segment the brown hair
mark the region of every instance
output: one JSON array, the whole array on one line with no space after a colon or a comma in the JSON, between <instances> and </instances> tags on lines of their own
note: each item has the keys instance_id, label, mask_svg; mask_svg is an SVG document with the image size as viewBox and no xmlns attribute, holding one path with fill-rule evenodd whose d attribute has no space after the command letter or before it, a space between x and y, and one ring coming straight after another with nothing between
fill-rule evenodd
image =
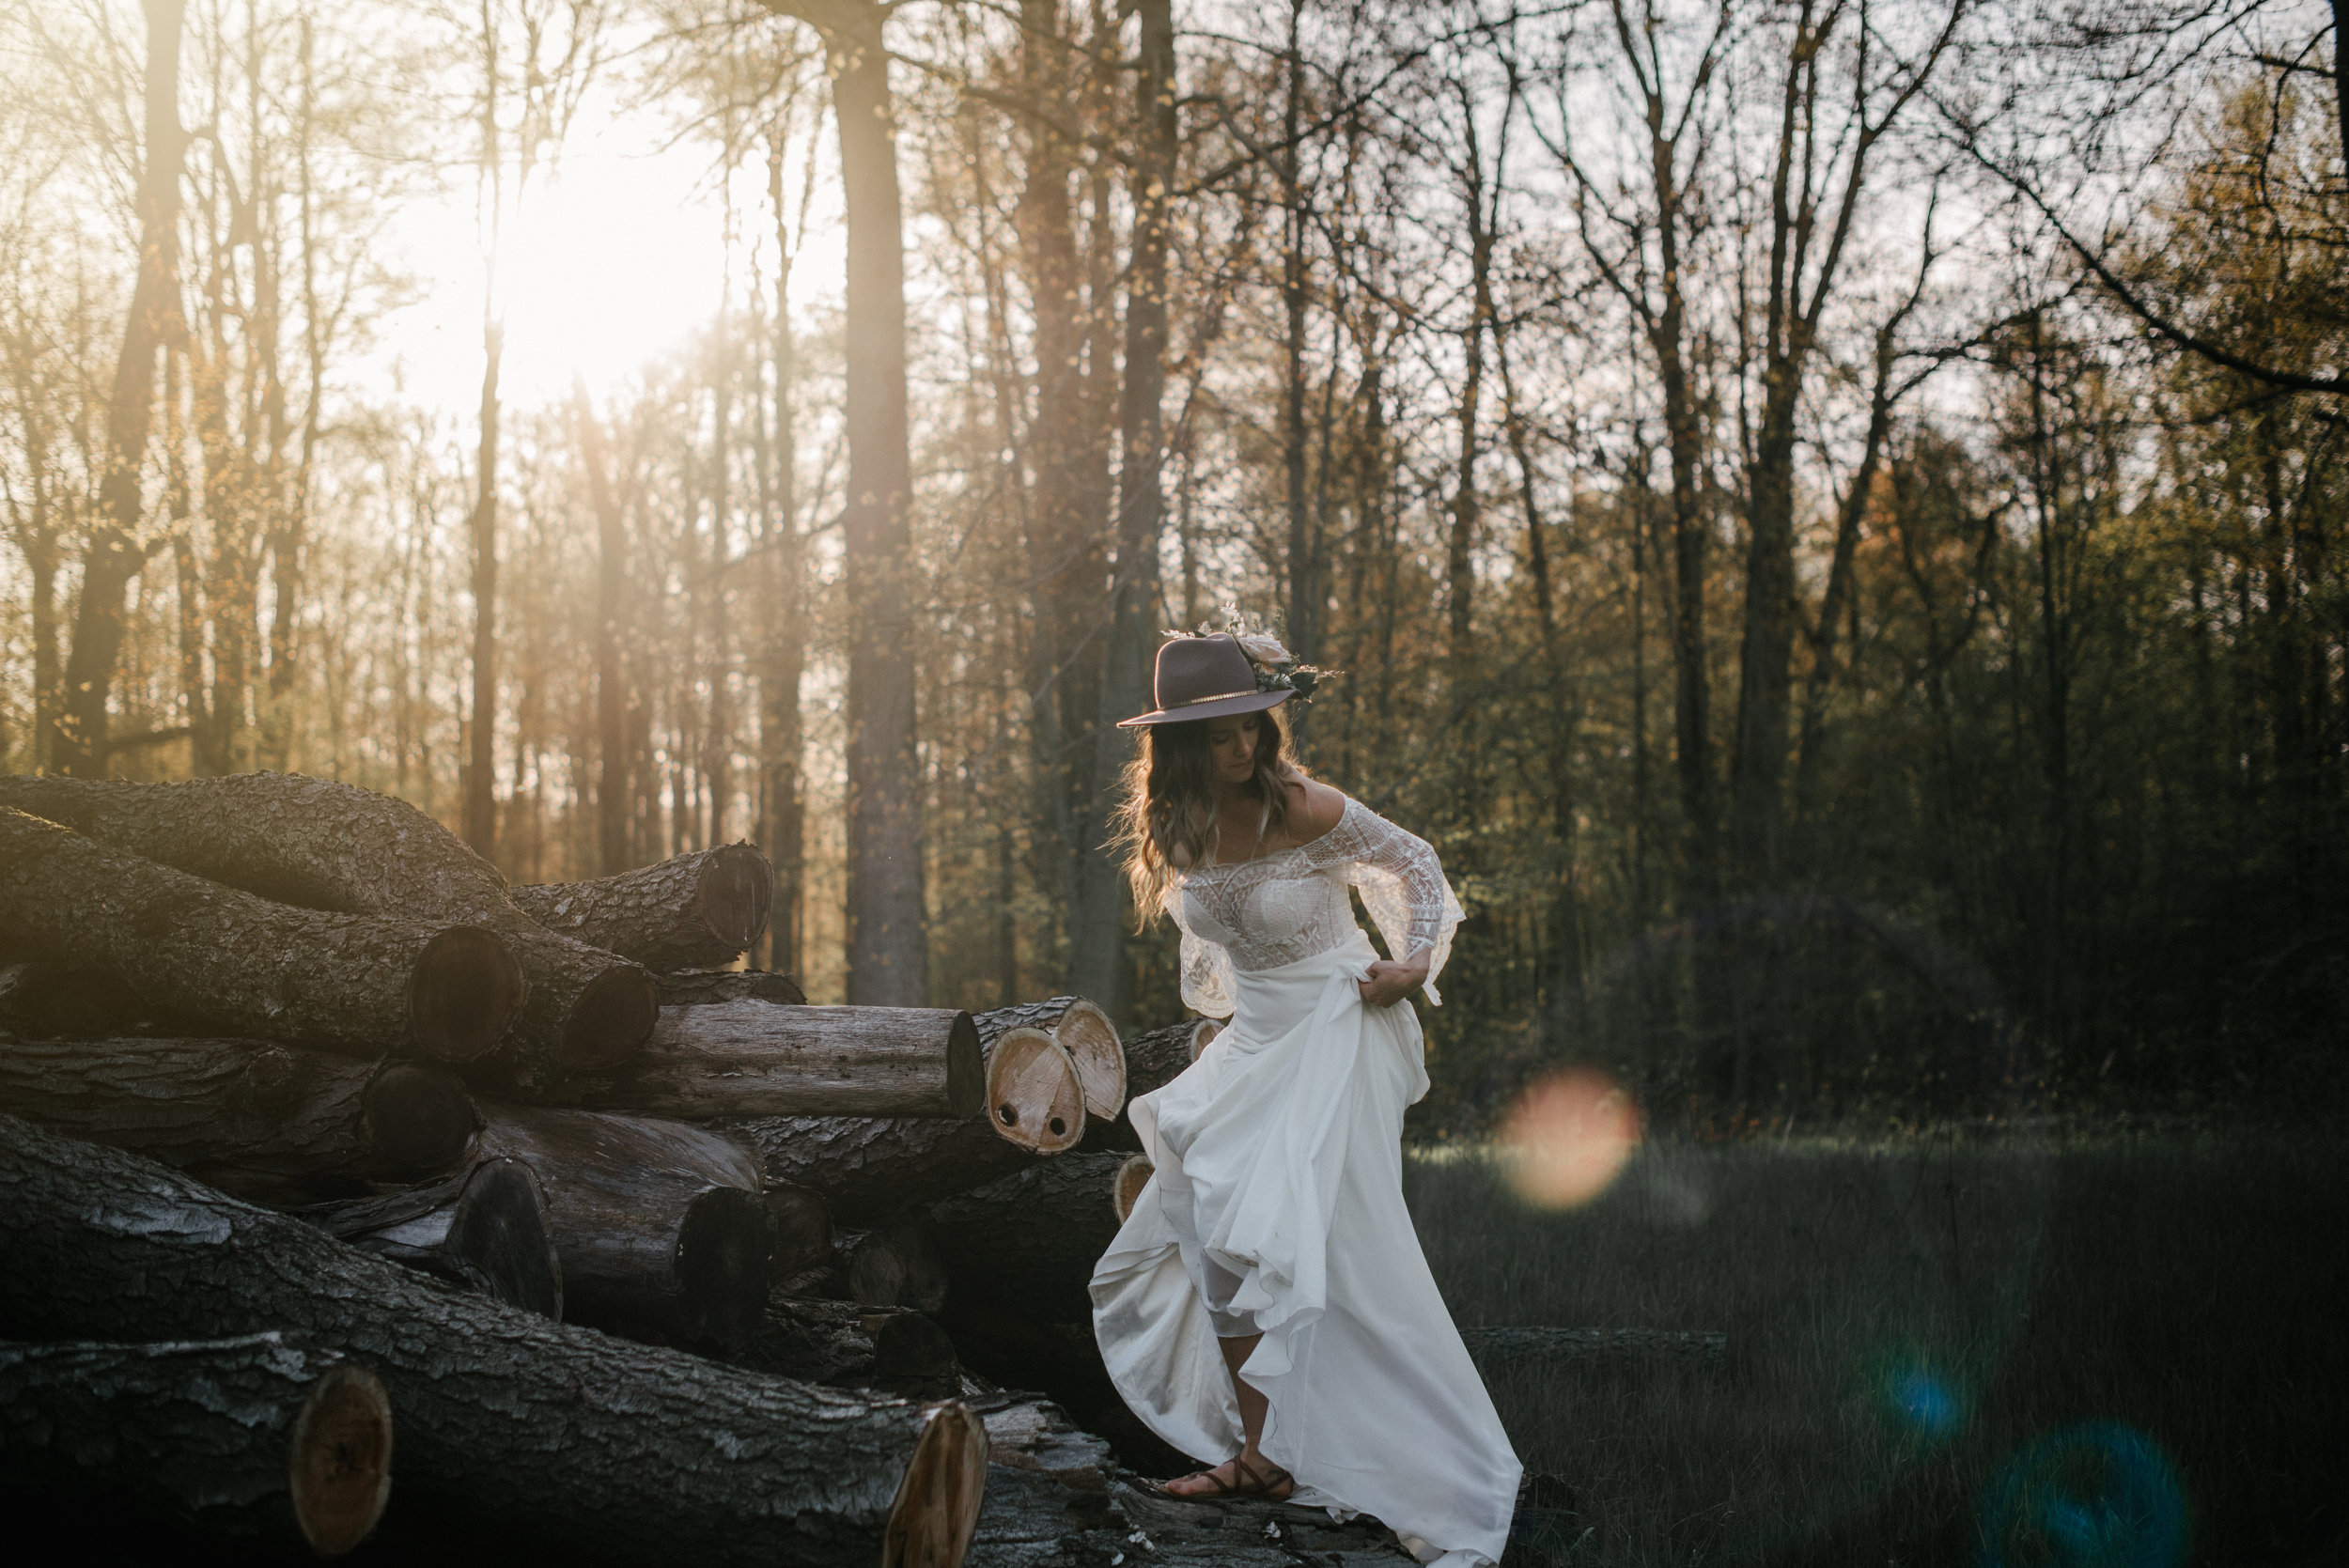
<instances>
[{"instance_id":1,"label":"brown hair","mask_svg":"<svg viewBox=\"0 0 2349 1568\"><path fill-rule=\"evenodd\" d=\"M1125 766L1111 847L1124 849L1124 869L1133 894L1138 924L1145 927L1162 913L1166 896L1176 875L1206 862L1215 850L1216 818L1207 720L1143 726L1139 753ZM1275 707L1238 717L1259 725L1253 772L1243 788L1262 804L1258 838L1284 827L1289 807L1285 786L1305 777L1290 752L1287 732Z\"/></svg>"}]
</instances>

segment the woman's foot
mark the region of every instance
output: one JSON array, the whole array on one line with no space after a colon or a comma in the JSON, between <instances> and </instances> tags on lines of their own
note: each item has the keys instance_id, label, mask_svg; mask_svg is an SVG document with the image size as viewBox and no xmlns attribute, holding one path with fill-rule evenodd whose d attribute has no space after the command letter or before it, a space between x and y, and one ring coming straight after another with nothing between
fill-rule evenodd
<instances>
[{"instance_id":1,"label":"woman's foot","mask_svg":"<svg viewBox=\"0 0 2349 1568\"><path fill-rule=\"evenodd\" d=\"M1276 1502L1287 1499L1297 1488L1292 1475L1259 1455L1252 1458L1244 1454L1224 1464L1165 1483L1160 1489L1167 1495L1185 1499L1210 1500L1224 1498L1260 1498Z\"/></svg>"}]
</instances>

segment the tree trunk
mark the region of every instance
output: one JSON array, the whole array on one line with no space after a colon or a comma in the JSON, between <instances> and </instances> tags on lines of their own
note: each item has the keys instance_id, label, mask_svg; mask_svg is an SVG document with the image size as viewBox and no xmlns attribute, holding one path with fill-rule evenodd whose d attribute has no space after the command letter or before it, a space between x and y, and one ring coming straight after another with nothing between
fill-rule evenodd
<instances>
[{"instance_id":1,"label":"tree trunk","mask_svg":"<svg viewBox=\"0 0 2349 1568\"><path fill-rule=\"evenodd\" d=\"M1118 1180L1128 1157L1112 1153L1071 1156L1039 1164L976 1188L941 1200L923 1210L923 1221L942 1258L955 1300L1029 1314L1041 1322L1089 1323L1093 1308L1088 1287L1094 1266L1122 1224L1115 1203Z\"/></svg>"},{"instance_id":2,"label":"tree trunk","mask_svg":"<svg viewBox=\"0 0 2349 1568\"><path fill-rule=\"evenodd\" d=\"M776 1374L848 1388L873 1388L952 1378L958 1367L952 1342L935 1323L919 1312L898 1311L874 1312L851 1301L777 1296L770 1299L758 1340L737 1362Z\"/></svg>"},{"instance_id":3,"label":"tree trunk","mask_svg":"<svg viewBox=\"0 0 2349 1568\"><path fill-rule=\"evenodd\" d=\"M1165 522L1163 401L1169 329L1169 208L1179 148L1179 117L1175 95L1175 39L1171 0L1139 0L1140 49L1135 98L1138 131L1129 195L1134 214L1127 301L1115 567L1109 637L1096 741L1091 839L1104 839L1122 794L1122 768L1133 743L1116 722L1149 707L1151 657L1159 598L1159 560ZM1084 845L1070 942L1072 983L1080 993L1100 1000L1109 1019L1127 1017L1135 978L1125 953L1125 885L1116 857L1097 841Z\"/></svg>"},{"instance_id":4,"label":"tree trunk","mask_svg":"<svg viewBox=\"0 0 2349 1568\"><path fill-rule=\"evenodd\" d=\"M767 1292L772 1236L756 1158L734 1139L677 1124L576 1110L509 1108L491 1112L478 1141L482 1152L515 1158L535 1172L545 1190L568 1318L660 1343L737 1350L754 1334Z\"/></svg>"},{"instance_id":5,"label":"tree trunk","mask_svg":"<svg viewBox=\"0 0 2349 1568\"><path fill-rule=\"evenodd\" d=\"M998 1008L984 1015L997 1033L1015 1028L1042 1030L1066 1053L1076 1071L1087 1118L1114 1118L1126 1101L1127 1066L1117 1030L1101 1008L1081 996L1058 996L1043 1001Z\"/></svg>"},{"instance_id":6,"label":"tree trunk","mask_svg":"<svg viewBox=\"0 0 2349 1568\"><path fill-rule=\"evenodd\" d=\"M463 809L464 843L487 862L495 855L497 830L495 773L498 558L496 482L500 411L498 389L503 342L503 325L492 318L484 328L485 368L480 397L475 505L469 522L472 549L472 595L474 605L470 715L468 719Z\"/></svg>"},{"instance_id":7,"label":"tree trunk","mask_svg":"<svg viewBox=\"0 0 2349 1568\"><path fill-rule=\"evenodd\" d=\"M76 1137L122 1147L176 1167L212 1186L254 1201L293 1203L364 1192L370 1181L412 1181L453 1166L466 1155L477 1124L477 1110L459 1079L443 1068L414 1062L369 1062L247 1040L181 1039L23 1040L0 1034L0 1109Z\"/></svg>"},{"instance_id":8,"label":"tree trunk","mask_svg":"<svg viewBox=\"0 0 2349 1568\"><path fill-rule=\"evenodd\" d=\"M775 217L777 269L774 288L774 482L769 519L766 593L761 597L765 640L759 676L761 757L764 775L760 841L771 858L774 877L767 957L768 968L797 970L802 961L801 951L804 815L802 768L804 745L799 691L805 660L804 566L796 469L798 349L790 317L790 278L796 249L787 225L783 177L787 128L779 122L770 134L769 188Z\"/></svg>"},{"instance_id":9,"label":"tree trunk","mask_svg":"<svg viewBox=\"0 0 2349 1568\"><path fill-rule=\"evenodd\" d=\"M764 0L771 8L817 25L828 46L847 217L845 428L849 453L847 502L842 514L846 623L849 628L847 703L848 1002L919 1007L928 1002L912 627L917 594L910 518L911 489L906 384L904 272L894 112L881 29L888 9L873 0Z\"/></svg>"},{"instance_id":10,"label":"tree trunk","mask_svg":"<svg viewBox=\"0 0 2349 1568\"><path fill-rule=\"evenodd\" d=\"M103 773L109 753L108 708L116 665L126 629L125 594L145 560L138 535L144 513L141 478L151 427L155 358L179 321L178 232L182 159L186 138L176 115L183 0L146 0L148 44L144 82L146 162L136 197L141 237L136 279L107 408L104 464L99 482L99 506L85 556L73 637L65 670L63 698L50 743L51 766L63 773L86 776Z\"/></svg>"},{"instance_id":11,"label":"tree trunk","mask_svg":"<svg viewBox=\"0 0 2349 1568\"><path fill-rule=\"evenodd\" d=\"M494 931L521 965L529 988L496 1063L518 1090L536 1092L568 1071L608 1066L629 1058L648 1036L658 1006L650 975L634 964L542 927L514 906L497 871L412 805L357 786L296 775L246 774L165 784L17 778L0 779L0 806L13 806L70 826L123 850L254 893L314 909L459 922Z\"/></svg>"},{"instance_id":12,"label":"tree trunk","mask_svg":"<svg viewBox=\"0 0 2349 1568\"><path fill-rule=\"evenodd\" d=\"M515 887L509 893L516 907L543 927L661 970L711 968L730 963L750 947L766 925L773 892L773 872L765 856L752 844L739 843L677 857L649 866L587 882Z\"/></svg>"},{"instance_id":13,"label":"tree trunk","mask_svg":"<svg viewBox=\"0 0 2349 1568\"><path fill-rule=\"evenodd\" d=\"M1084 1128L1081 1093L1073 1065L1047 1033L1022 1021L1049 1002L983 1012L974 1017L986 1068L987 1110L959 1121L941 1119L794 1116L748 1119L725 1124L756 1144L769 1180L803 1187L822 1194L839 1222L860 1225L878 1223L942 1196L985 1183L1074 1143ZM1063 1122L1063 1131L1050 1130L1055 1117Z\"/></svg>"},{"instance_id":14,"label":"tree trunk","mask_svg":"<svg viewBox=\"0 0 2349 1568\"><path fill-rule=\"evenodd\" d=\"M851 1298L866 1310L892 1309L935 1314L945 1305L950 1280L937 1239L926 1226L917 1223L898 1223L839 1240L846 1256L845 1275Z\"/></svg>"},{"instance_id":15,"label":"tree trunk","mask_svg":"<svg viewBox=\"0 0 2349 1568\"><path fill-rule=\"evenodd\" d=\"M591 408L583 381L575 379L573 395L577 430L598 530L598 615L595 638L598 757L596 805L599 868L609 877L630 866L627 809L630 756L625 725L625 702L619 647L620 625L626 603L626 529L619 501L611 482L608 455L601 427Z\"/></svg>"},{"instance_id":16,"label":"tree trunk","mask_svg":"<svg viewBox=\"0 0 2349 1568\"><path fill-rule=\"evenodd\" d=\"M357 1054L418 1054L453 1062L470 1062L491 1048L520 1003L523 980L499 938L477 927L323 912L280 905L148 861L0 805L0 934L40 958L90 972L143 1000L193 1013L227 1031Z\"/></svg>"},{"instance_id":17,"label":"tree trunk","mask_svg":"<svg viewBox=\"0 0 2349 1568\"><path fill-rule=\"evenodd\" d=\"M543 1187L529 1168L510 1158L492 1158L452 1176L397 1194L303 1207L297 1216L358 1249L470 1288L496 1300L557 1320L564 1316L564 1284Z\"/></svg>"},{"instance_id":18,"label":"tree trunk","mask_svg":"<svg viewBox=\"0 0 2349 1568\"><path fill-rule=\"evenodd\" d=\"M860 1399L619 1340L446 1289L332 1240L299 1220L241 1205L135 1156L50 1136L11 1118L0 1118L0 1237L13 1266L0 1273L0 1330L18 1336L104 1334L194 1338L275 1329L318 1337L369 1365L383 1381L401 1421L398 1467L402 1496L442 1512L449 1529L478 1525L490 1539L525 1538L533 1552L603 1563L664 1560L827 1568L877 1556L892 1517L934 1503L939 1488L901 1485L925 1446L984 1452L984 1440L951 1425L931 1438L923 1413L897 1400Z\"/></svg>"},{"instance_id":19,"label":"tree trunk","mask_svg":"<svg viewBox=\"0 0 2349 1568\"><path fill-rule=\"evenodd\" d=\"M748 999L662 1009L652 1042L633 1062L609 1074L575 1079L565 1092L588 1108L699 1120L728 1116L858 1116L971 1118L984 1104L984 1065L977 1033L968 1014L941 1009L811 1007Z\"/></svg>"},{"instance_id":20,"label":"tree trunk","mask_svg":"<svg viewBox=\"0 0 2349 1568\"><path fill-rule=\"evenodd\" d=\"M142 1343L0 1343L0 1463L8 1473L13 1529L22 1541L70 1539L88 1547L118 1511L177 1531L303 1555L339 1556L368 1537L391 1490L394 1427L391 1402L380 1379L345 1353L272 1331L227 1339ZM46 1514L59 1533L41 1529Z\"/></svg>"}]
</instances>

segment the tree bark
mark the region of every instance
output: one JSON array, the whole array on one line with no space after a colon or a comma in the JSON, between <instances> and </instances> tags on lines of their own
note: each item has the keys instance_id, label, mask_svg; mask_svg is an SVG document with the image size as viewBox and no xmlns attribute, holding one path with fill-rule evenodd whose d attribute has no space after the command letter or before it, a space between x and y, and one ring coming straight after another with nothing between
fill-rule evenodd
<instances>
[{"instance_id":1,"label":"tree bark","mask_svg":"<svg viewBox=\"0 0 2349 1568\"><path fill-rule=\"evenodd\" d=\"M917 594L910 525L911 487L907 405L903 252L894 113L882 32L888 8L873 0L765 0L770 8L816 24L828 48L847 215L844 423L849 453L847 502L842 516L845 615L849 633L847 703L848 1002L863 1005L923 1006L928 1001L912 626Z\"/></svg>"},{"instance_id":2,"label":"tree bark","mask_svg":"<svg viewBox=\"0 0 2349 1568\"><path fill-rule=\"evenodd\" d=\"M544 1188L529 1168L510 1158L492 1158L449 1177L396 1194L301 1208L298 1217L361 1250L473 1289L487 1296L559 1321L564 1315L563 1280Z\"/></svg>"},{"instance_id":3,"label":"tree bark","mask_svg":"<svg viewBox=\"0 0 2349 1568\"><path fill-rule=\"evenodd\" d=\"M358 1195L373 1181L412 1181L449 1168L465 1157L477 1125L477 1110L456 1074L416 1062L368 1062L249 1040L144 1038L94 1040L24 1040L0 1034L0 1109L70 1135L129 1149L189 1172L208 1184L257 1202L299 1202Z\"/></svg>"},{"instance_id":4,"label":"tree bark","mask_svg":"<svg viewBox=\"0 0 2349 1568\"><path fill-rule=\"evenodd\" d=\"M896 1399L857 1398L616 1339L448 1290L334 1241L298 1220L238 1203L135 1156L49 1136L13 1118L0 1118L0 1239L13 1266L0 1273L0 1330L14 1335L223 1336L272 1328L318 1337L373 1367L402 1421L398 1466L402 1495L440 1511L449 1529L478 1525L490 1539L523 1537L534 1553L611 1563L654 1560L828 1568L878 1556L893 1514L932 1502L936 1488L901 1489L918 1449L941 1442L951 1456L983 1444L954 1426L929 1437L924 1413Z\"/></svg>"},{"instance_id":5,"label":"tree bark","mask_svg":"<svg viewBox=\"0 0 2349 1568\"><path fill-rule=\"evenodd\" d=\"M575 378L573 396L577 432L598 528L598 613L595 638L598 763L596 793L599 864L606 877L620 873L630 864L628 826L628 772L630 760L627 741L619 637L626 598L626 529L620 503L611 482L607 446L583 380Z\"/></svg>"},{"instance_id":6,"label":"tree bark","mask_svg":"<svg viewBox=\"0 0 2349 1568\"><path fill-rule=\"evenodd\" d=\"M1121 1221L1115 1203L1118 1180L1128 1157L1112 1153L1069 1157L1044 1162L979 1188L941 1200L923 1210L923 1222L942 1258L956 1302L1026 1313L1043 1322L1089 1323L1093 1308L1088 1287L1094 1265L1117 1234Z\"/></svg>"},{"instance_id":7,"label":"tree bark","mask_svg":"<svg viewBox=\"0 0 2349 1568\"><path fill-rule=\"evenodd\" d=\"M546 928L661 970L710 968L730 963L749 948L767 924L773 891L773 869L755 846L738 843L685 855L589 882L515 887L509 894L518 908Z\"/></svg>"},{"instance_id":8,"label":"tree bark","mask_svg":"<svg viewBox=\"0 0 2349 1568\"><path fill-rule=\"evenodd\" d=\"M791 976L760 970L678 970L655 976L661 1007L715 1004L751 999L780 1004L799 1005L806 1002L804 992Z\"/></svg>"},{"instance_id":9,"label":"tree bark","mask_svg":"<svg viewBox=\"0 0 2349 1568\"><path fill-rule=\"evenodd\" d=\"M742 1143L719 1134L671 1123L579 1110L511 1108L492 1111L478 1140L481 1152L517 1159L534 1171L545 1191L568 1318L663 1343L738 1350L754 1334L767 1294L772 1238L757 1159Z\"/></svg>"},{"instance_id":10,"label":"tree bark","mask_svg":"<svg viewBox=\"0 0 2349 1568\"><path fill-rule=\"evenodd\" d=\"M973 1017L986 1066L987 1110L964 1120L801 1116L746 1119L724 1124L757 1146L769 1181L801 1186L823 1195L838 1222L875 1225L939 1197L986 1183L1067 1145L1048 1131L1051 1116L1073 1117L1081 1137L1082 1097L1073 1067L1049 1036L1021 1020L1053 1005L1048 1002L993 1010ZM1032 1124L1058 1145L1042 1150L1023 1130Z\"/></svg>"},{"instance_id":11,"label":"tree bark","mask_svg":"<svg viewBox=\"0 0 2349 1568\"><path fill-rule=\"evenodd\" d=\"M297 775L244 774L164 784L13 777L0 779L0 803L62 822L115 847L267 898L311 909L462 923L495 932L527 977L527 991L495 1063L518 1092L537 1092L567 1072L613 1065L633 1053L650 1033L658 1000L650 976L637 965L540 926L513 904L498 871L410 803L357 786Z\"/></svg>"},{"instance_id":12,"label":"tree bark","mask_svg":"<svg viewBox=\"0 0 2349 1568\"><path fill-rule=\"evenodd\" d=\"M0 935L45 960L88 972L154 1004L189 1011L231 1032L370 1056L386 1051L468 1063L486 1052L504 1032L521 999L522 978L499 938L477 927L326 912L276 904L140 858L0 804Z\"/></svg>"},{"instance_id":13,"label":"tree bark","mask_svg":"<svg viewBox=\"0 0 2349 1568\"><path fill-rule=\"evenodd\" d=\"M1221 1027L1216 1019L1193 1018L1128 1038L1123 1044L1128 1093L1127 1103L1164 1086L1187 1069ZM1112 1118L1097 1121L1089 1118L1081 1149L1087 1153L1133 1152L1142 1147L1126 1109Z\"/></svg>"},{"instance_id":14,"label":"tree bark","mask_svg":"<svg viewBox=\"0 0 2349 1568\"><path fill-rule=\"evenodd\" d=\"M178 288L179 188L186 136L177 117L178 73L183 0L146 0L148 44L144 79L146 160L136 197L141 237L136 279L107 408L104 464L99 482L99 507L86 552L73 636L65 672L63 698L50 740L51 767L74 776L102 774L109 755L108 706L116 666L126 629L125 594L145 562L137 536L144 513L141 477L153 418L155 358L179 321Z\"/></svg>"},{"instance_id":15,"label":"tree bark","mask_svg":"<svg viewBox=\"0 0 2349 1568\"><path fill-rule=\"evenodd\" d=\"M938 1241L926 1226L917 1223L896 1223L839 1240L846 1256L845 1276L851 1298L866 1310L903 1310L934 1314L946 1304L950 1278Z\"/></svg>"},{"instance_id":16,"label":"tree bark","mask_svg":"<svg viewBox=\"0 0 2349 1568\"><path fill-rule=\"evenodd\" d=\"M575 1079L566 1089L583 1106L695 1120L730 1116L840 1115L968 1119L980 1110L986 1083L978 1036L968 1014L941 1009L789 1006L750 999L711 1004L663 1008L651 1044L633 1062L609 1074Z\"/></svg>"},{"instance_id":17,"label":"tree bark","mask_svg":"<svg viewBox=\"0 0 2349 1568\"><path fill-rule=\"evenodd\" d=\"M139 1343L0 1343L0 1463L8 1472L13 1529L21 1541L41 1538L41 1515L52 1513L63 1538L89 1544L92 1523L122 1511L149 1523L241 1545L333 1557L350 1550L373 1531L390 1492L395 1427L390 1399L379 1378L342 1352L272 1331L225 1339Z\"/></svg>"}]
</instances>

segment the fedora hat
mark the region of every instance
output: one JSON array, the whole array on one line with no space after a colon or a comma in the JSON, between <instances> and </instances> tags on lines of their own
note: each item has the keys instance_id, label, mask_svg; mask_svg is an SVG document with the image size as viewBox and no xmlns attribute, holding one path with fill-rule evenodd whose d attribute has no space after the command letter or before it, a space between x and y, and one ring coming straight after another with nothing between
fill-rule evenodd
<instances>
[{"instance_id":1,"label":"fedora hat","mask_svg":"<svg viewBox=\"0 0 2349 1568\"><path fill-rule=\"evenodd\" d=\"M1190 722L1268 709L1294 695L1292 689L1259 690L1256 667L1233 635L1218 633L1199 636L1178 635L1162 644L1157 656L1153 692L1158 709L1118 722L1119 728Z\"/></svg>"}]
</instances>

